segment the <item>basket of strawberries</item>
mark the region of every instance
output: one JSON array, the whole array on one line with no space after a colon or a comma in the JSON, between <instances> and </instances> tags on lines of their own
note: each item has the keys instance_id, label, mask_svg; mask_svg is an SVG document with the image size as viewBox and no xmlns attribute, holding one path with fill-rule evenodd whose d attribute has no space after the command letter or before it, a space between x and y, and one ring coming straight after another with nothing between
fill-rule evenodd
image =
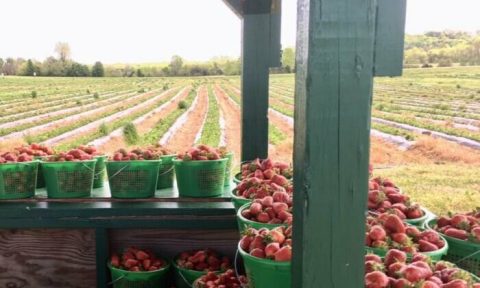
<instances>
[{"instance_id":1,"label":"basket of strawberries","mask_svg":"<svg viewBox=\"0 0 480 288\"><path fill-rule=\"evenodd\" d=\"M154 197L157 185L159 169L161 162L161 154L150 149L145 149L136 148L129 152L124 149L117 150L111 158L107 162L107 170L108 178L111 194L113 198L149 198Z\"/></svg>"},{"instance_id":2,"label":"basket of strawberries","mask_svg":"<svg viewBox=\"0 0 480 288\"><path fill-rule=\"evenodd\" d=\"M32 156L33 156L33 158L37 160L41 160L46 157L54 154L54 152L51 148L41 144L31 143L33 144L21 146L14 149L20 154L26 154ZM45 181L43 177L43 173L41 164L38 165L37 177L37 181L36 188L44 188L45 186Z\"/></svg>"},{"instance_id":3,"label":"basket of strawberries","mask_svg":"<svg viewBox=\"0 0 480 288\"><path fill-rule=\"evenodd\" d=\"M233 203L236 210L248 203L252 202L255 199L262 199L267 196L287 198L291 196L293 191L293 187L292 183L288 181L285 177L281 175L275 174L269 179L262 179L254 177L249 178L245 179L238 183L236 188L231 191L231 199Z\"/></svg>"},{"instance_id":4,"label":"basket of strawberries","mask_svg":"<svg viewBox=\"0 0 480 288\"><path fill-rule=\"evenodd\" d=\"M160 155L161 163L159 167L158 177L157 184L157 189L162 189L169 188L173 187L174 177L174 173L173 160L176 155L171 151L165 148L160 145L155 146L147 148L153 151Z\"/></svg>"},{"instance_id":5,"label":"basket of strawberries","mask_svg":"<svg viewBox=\"0 0 480 288\"><path fill-rule=\"evenodd\" d=\"M223 156L218 149L204 145L199 145L190 149L185 153L177 155L177 158L173 160L179 193L180 197L215 197L223 194L224 188L226 166L228 159Z\"/></svg>"},{"instance_id":6,"label":"basket of strawberries","mask_svg":"<svg viewBox=\"0 0 480 288\"><path fill-rule=\"evenodd\" d=\"M267 228L272 229L280 226L284 226L286 227L292 224L293 217L292 212L292 198L285 192L277 192L274 197L272 196L267 196L262 199L255 199L252 203L246 204L239 209L237 213L237 220L239 225L239 229L241 232L251 227L256 229Z\"/></svg>"},{"instance_id":7,"label":"basket of strawberries","mask_svg":"<svg viewBox=\"0 0 480 288\"><path fill-rule=\"evenodd\" d=\"M80 145L77 149L81 150L95 158L97 161L95 167L94 179L93 188L100 188L104 186L105 177L106 171L106 166L105 162L107 157L98 151L95 147L91 146Z\"/></svg>"},{"instance_id":8,"label":"basket of strawberries","mask_svg":"<svg viewBox=\"0 0 480 288\"><path fill-rule=\"evenodd\" d=\"M237 288L248 287L247 282L245 276L237 276L233 270L229 269L223 273L217 274L214 272L209 272L196 280L191 287L195 288Z\"/></svg>"},{"instance_id":9,"label":"basket of strawberries","mask_svg":"<svg viewBox=\"0 0 480 288\"><path fill-rule=\"evenodd\" d=\"M33 197L35 193L37 175L38 163L33 157L25 153L19 154L17 153L7 152L0 155L0 199L17 199Z\"/></svg>"},{"instance_id":10,"label":"basket of strawberries","mask_svg":"<svg viewBox=\"0 0 480 288\"><path fill-rule=\"evenodd\" d=\"M261 159L257 158L257 159L250 161L246 161L242 163L241 167L241 171L235 175L234 182L238 183L245 179L255 177L261 179L269 179L275 174L281 175L286 178L290 181L293 179L293 168L286 163L272 160L268 158L266 159Z\"/></svg>"}]
</instances>

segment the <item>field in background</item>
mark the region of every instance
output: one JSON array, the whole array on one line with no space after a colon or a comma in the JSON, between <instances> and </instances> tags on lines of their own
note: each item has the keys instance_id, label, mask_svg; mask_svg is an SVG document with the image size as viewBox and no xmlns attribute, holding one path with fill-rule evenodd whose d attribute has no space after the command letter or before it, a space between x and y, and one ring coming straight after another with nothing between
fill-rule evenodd
<instances>
[{"instance_id":1,"label":"field in background","mask_svg":"<svg viewBox=\"0 0 480 288\"><path fill-rule=\"evenodd\" d=\"M41 142L63 150L82 144L89 144L97 146L104 151L111 152L121 146L147 145L161 143L179 152L195 143L203 143L211 145L225 145L239 156L240 150L240 79L235 77L175 78L59 78L5 77L0 79L0 150L6 150L23 142ZM401 78L376 78L372 115L372 138L371 161L377 167L376 174L394 178L414 199L436 212L472 209L480 203L480 149L474 149L480 141L480 67L456 67L458 68L407 69ZM294 76L290 75L271 75L269 126L270 156L290 162L293 144Z\"/></svg>"}]
</instances>

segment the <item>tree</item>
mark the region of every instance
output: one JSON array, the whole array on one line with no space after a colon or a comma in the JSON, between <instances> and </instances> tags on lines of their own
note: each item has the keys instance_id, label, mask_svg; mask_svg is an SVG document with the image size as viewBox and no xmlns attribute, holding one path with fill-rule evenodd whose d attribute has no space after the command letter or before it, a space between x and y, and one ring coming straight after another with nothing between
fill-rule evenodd
<instances>
[{"instance_id":1,"label":"tree","mask_svg":"<svg viewBox=\"0 0 480 288\"><path fill-rule=\"evenodd\" d=\"M292 48L285 48L282 52L282 67L284 67L288 74L293 68L294 70L295 64L295 50Z\"/></svg>"},{"instance_id":2,"label":"tree","mask_svg":"<svg viewBox=\"0 0 480 288\"><path fill-rule=\"evenodd\" d=\"M16 62L14 58L8 57L2 68L2 73L4 73L6 75L16 75L17 69Z\"/></svg>"},{"instance_id":3,"label":"tree","mask_svg":"<svg viewBox=\"0 0 480 288\"><path fill-rule=\"evenodd\" d=\"M49 76L64 76L66 75L64 63L58 60L53 57L48 57L42 64L41 70L42 75Z\"/></svg>"},{"instance_id":4,"label":"tree","mask_svg":"<svg viewBox=\"0 0 480 288\"><path fill-rule=\"evenodd\" d=\"M105 73L103 65L100 61L96 61L92 68L92 72L91 73L93 77L104 77Z\"/></svg>"},{"instance_id":5,"label":"tree","mask_svg":"<svg viewBox=\"0 0 480 288\"><path fill-rule=\"evenodd\" d=\"M90 72L88 67L87 65L83 65L79 63L75 62L72 62L70 66L67 70L66 72L66 76L73 77L85 77L89 76Z\"/></svg>"},{"instance_id":6,"label":"tree","mask_svg":"<svg viewBox=\"0 0 480 288\"><path fill-rule=\"evenodd\" d=\"M59 61L66 62L71 56L71 50L69 44L65 42L58 42L55 47L55 51L58 55L58 58L61 60Z\"/></svg>"},{"instance_id":7,"label":"tree","mask_svg":"<svg viewBox=\"0 0 480 288\"><path fill-rule=\"evenodd\" d=\"M137 73L136 71L137 77L144 77L145 76L142 71L141 69L137 69Z\"/></svg>"},{"instance_id":8,"label":"tree","mask_svg":"<svg viewBox=\"0 0 480 288\"><path fill-rule=\"evenodd\" d=\"M183 60L180 56L174 55L171 59L169 66L169 70L171 75L173 76L177 76L179 75L183 65Z\"/></svg>"},{"instance_id":9,"label":"tree","mask_svg":"<svg viewBox=\"0 0 480 288\"><path fill-rule=\"evenodd\" d=\"M31 59L28 59L26 67L25 74L27 76L34 76L35 72L36 73L34 64L33 63Z\"/></svg>"},{"instance_id":10,"label":"tree","mask_svg":"<svg viewBox=\"0 0 480 288\"><path fill-rule=\"evenodd\" d=\"M3 58L0 58L0 75L2 73L2 69L4 64L4 62Z\"/></svg>"}]
</instances>

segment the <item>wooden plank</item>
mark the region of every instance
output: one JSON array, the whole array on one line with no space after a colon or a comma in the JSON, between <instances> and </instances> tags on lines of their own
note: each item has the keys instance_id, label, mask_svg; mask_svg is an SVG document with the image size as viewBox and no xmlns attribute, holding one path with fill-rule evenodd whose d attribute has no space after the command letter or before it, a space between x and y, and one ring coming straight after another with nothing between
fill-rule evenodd
<instances>
[{"instance_id":1,"label":"wooden plank","mask_svg":"<svg viewBox=\"0 0 480 288\"><path fill-rule=\"evenodd\" d=\"M0 230L0 264L0 287L71 288L87 288L96 287L95 250L94 230L49 230L41 229L39 230Z\"/></svg>"},{"instance_id":2,"label":"wooden plank","mask_svg":"<svg viewBox=\"0 0 480 288\"><path fill-rule=\"evenodd\" d=\"M293 287L363 287L363 251L368 173L370 108L372 92L374 33L375 29L375 0L300 0L298 9L297 62L295 109L295 144L294 151L295 191L294 196Z\"/></svg>"},{"instance_id":3,"label":"wooden plank","mask_svg":"<svg viewBox=\"0 0 480 288\"><path fill-rule=\"evenodd\" d=\"M268 155L268 106L269 69L270 61L269 55L270 41L270 14L249 14L244 16L242 23L243 38L242 45L242 79L241 83L242 97L242 161L258 158L266 158Z\"/></svg>"},{"instance_id":4,"label":"wooden plank","mask_svg":"<svg viewBox=\"0 0 480 288\"><path fill-rule=\"evenodd\" d=\"M406 13L406 0L377 0L377 4L376 29L374 71L375 76L401 76L403 67L404 46Z\"/></svg>"}]
</instances>

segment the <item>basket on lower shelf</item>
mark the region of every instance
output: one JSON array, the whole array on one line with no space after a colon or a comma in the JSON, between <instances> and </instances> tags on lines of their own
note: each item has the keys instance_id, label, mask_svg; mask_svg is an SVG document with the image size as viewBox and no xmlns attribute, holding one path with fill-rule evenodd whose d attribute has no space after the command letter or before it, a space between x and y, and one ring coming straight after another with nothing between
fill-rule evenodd
<instances>
[{"instance_id":1,"label":"basket on lower shelf","mask_svg":"<svg viewBox=\"0 0 480 288\"><path fill-rule=\"evenodd\" d=\"M37 175L38 163L36 160L31 162L26 162L10 163L0 164L0 199L17 199L33 197L35 193Z\"/></svg>"},{"instance_id":2,"label":"basket on lower shelf","mask_svg":"<svg viewBox=\"0 0 480 288\"><path fill-rule=\"evenodd\" d=\"M449 246L448 252L444 259L451 262L455 263L459 267L468 271L475 275L480 277L480 243L475 243L458 239L441 234L447 241ZM436 224L436 220L434 219L427 222L427 228L432 229Z\"/></svg>"},{"instance_id":3,"label":"basket on lower shelf","mask_svg":"<svg viewBox=\"0 0 480 288\"><path fill-rule=\"evenodd\" d=\"M204 197L214 197L222 195L224 190L225 172L225 167L227 162L227 158L217 160L199 161L186 161L175 159L173 160L179 193L180 197L195 197L199 198Z\"/></svg>"},{"instance_id":4,"label":"basket on lower shelf","mask_svg":"<svg viewBox=\"0 0 480 288\"><path fill-rule=\"evenodd\" d=\"M162 161L159 168L157 185L157 189L162 189L169 188L173 187L174 174L173 159L176 155L167 155L163 156L160 157Z\"/></svg>"},{"instance_id":5,"label":"basket on lower shelf","mask_svg":"<svg viewBox=\"0 0 480 288\"><path fill-rule=\"evenodd\" d=\"M176 288L190 288L195 280L201 277L207 273L208 272L187 269L180 267L176 264L176 261L174 261L174 280Z\"/></svg>"},{"instance_id":6,"label":"basket on lower shelf","mask_svg":"<svg viewBox=\"0 0 480 288\"><path fill-rule=\"evenodd\" d=\"M49 198L73 198L90 197L93 186L96 159L92 159L94 160L58 162L43 162L41 163L47 190L47 194Z\"/></svg>"},{"instance_id":7,"label":"basket on lower shelf","mask_svg":"<svg viewBox=\"0 0 480 288\"><path fill-rule=\"evenodd\" d=\"M111 194L113 198L149 198L154 197L157 185L158 173L161 164L161 160L134 160L130 161L106 161L108 178Z\"/></svg>"},{"instance_id":8,"label":"basket on lower shelf","mask_svg":"<svg viewBox=\"0 0 480 288\"><path fill-rule=\"evenodd\" d=\"M97 159L95 170L93 186L93 188L100 188L104 186L106 167L105 160L106 162L106 156L101 155L103 156L96 156L95 159Z\"/></svg>"},{"instance_id":9,"label":"basket on lower shelf","mask_svg":"<svg viewBox=\"0 0 480 288\"><path fill-rule=\"evenodd\" d=\"M167 281L170 264L161 269L153 271L147 271L137 272L127 271L113 267L108 263L108 267L110 270L112 279L111 284L115 288L167 288Z\"/></svg>"}]
</instances>

